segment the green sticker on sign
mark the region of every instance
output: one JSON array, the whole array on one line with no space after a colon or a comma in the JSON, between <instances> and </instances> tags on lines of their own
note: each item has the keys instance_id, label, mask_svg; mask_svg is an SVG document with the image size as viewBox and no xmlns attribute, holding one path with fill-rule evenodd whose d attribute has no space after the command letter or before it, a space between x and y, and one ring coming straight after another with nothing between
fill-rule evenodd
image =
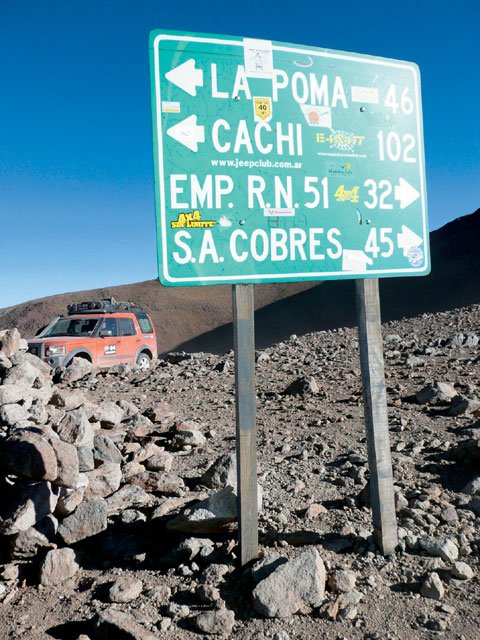
<instances>
[{"instance_id":1,"label":"green sticker on sign","mask_svg":"<svg viewBox=\"0 0 480 640\"><path fill-rule=\"evenodd\" d=\"M376 57L262 40L159 30L150 34L150 49L156 192L159 279L164 285L177 286L422 275L430 271L422 119L419 70L415 64Z\"/></svg>"}]
</instances>

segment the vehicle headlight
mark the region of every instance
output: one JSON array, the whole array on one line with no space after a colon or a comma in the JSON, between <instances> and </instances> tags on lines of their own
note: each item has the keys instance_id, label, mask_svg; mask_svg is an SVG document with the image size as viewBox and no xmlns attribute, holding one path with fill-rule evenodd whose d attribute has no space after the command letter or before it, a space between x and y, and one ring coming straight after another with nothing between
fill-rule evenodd
<instances>
[{"instance_id":1,"label":"vehicle headlight","mask_svg":"<svg viewBox=\"0 0 480 640\"><path fill-rule=\"evenodd\" d=\"M46 355L48 356L55 355L65 355L66 353L66 347L63 345L59 345L55 346L49 346L46 351Z\"/></svg>"}]
</instances>

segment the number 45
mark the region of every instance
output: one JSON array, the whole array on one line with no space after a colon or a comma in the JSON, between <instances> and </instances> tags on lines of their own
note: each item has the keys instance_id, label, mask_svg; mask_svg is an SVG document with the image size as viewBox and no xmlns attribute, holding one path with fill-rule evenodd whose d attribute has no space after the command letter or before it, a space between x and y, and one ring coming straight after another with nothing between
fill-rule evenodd
<instances>
[{"instance_id":1,"label":"number 45","mask_svg":"<svg viewBox=\"0 0 480 640\"><path fill-rule=\"evenodd\" d=\"M372 254L373 258L377 258L379 253L381 257L386 258L390 257L394 251L394 244L391 238L388 236L392 234L392 228L380 228L379 240L382 245L386 245L387 249L384 251L380 252L380 248L377 241L377 228L372 228L370 232L365 245L364 252Z\"/></svg>"}]
</instances>

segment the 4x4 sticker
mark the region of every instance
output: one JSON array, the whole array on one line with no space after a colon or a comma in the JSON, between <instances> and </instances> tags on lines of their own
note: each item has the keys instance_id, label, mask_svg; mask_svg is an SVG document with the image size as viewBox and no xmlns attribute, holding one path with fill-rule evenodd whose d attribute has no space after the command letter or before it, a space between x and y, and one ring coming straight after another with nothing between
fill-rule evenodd
<instances>
[{"instance_id":1,"label":"4x4 sticker","mask_svg":"<svg viewBox=\"0 0 480 640\"><path fill-rule=\"evenodd\" d=\"M183 213L178 214L177 220L171 222L170 225L172 229L185 228L212 228L216 225L216 221L208 220L203 220L200 212L197 208L191 212Z\"/></svg>"},{"instance_id":2,"label":"4x4 sticker","mask_svg":"<svg viewBox=\"0 0 480 640\"><path fill-rule=\"evenodd\" d=\"M115 354L116 352L116 345L114 344L110 345L106 345L104 348L104 353L107 355Z\"/></svg>"}]
</instances>

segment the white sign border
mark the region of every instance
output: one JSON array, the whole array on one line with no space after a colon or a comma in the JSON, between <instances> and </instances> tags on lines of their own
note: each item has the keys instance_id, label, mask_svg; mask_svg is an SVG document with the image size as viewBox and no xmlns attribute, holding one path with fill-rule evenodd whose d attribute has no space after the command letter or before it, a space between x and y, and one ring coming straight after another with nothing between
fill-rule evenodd
<instances>
[{"instance_id":1,"label":"white sign border","mask_svg":"<svg viewBox=\"0 0 480 640\"><path fill-rule=\"evenodd\" d=\"M165 178L163 162L163 142L161 120L160 70L159 57L159 46L161 41L195 42L243 47L243 39L233 40L202 36L179 35L163 33L156 36L153 42L155 83L157 140L160 204L163 274L166 281L173 283L207 283L230 284L234 281L244 281L260 283L264 281L293 281L303 278L325 280L336 276L345 276L339 279L355 279L357 275L352 272L349 278L345 278L346 271L328 272L308 272L288 274L256 274L232 276L211 276L173 277L168 273L165 191ZM413 63L392 62L372 57L353 56L342 53L304 49L300 47L276 44L272 43L272 50L296 53L313 56L346 60L409 70L413 74L415 88L417 139L421 141L421 123L420 92L418 67ZM421 198L423 221L423 234L424 242L428 243L424 154L423 152L419 154L419 165ZM429 270L429 251L425 251L425 266L417 269L392 269L372 270L358 274L359 278L381 276L382 274L423 273Z\"/></svg>"}]
</instances>

